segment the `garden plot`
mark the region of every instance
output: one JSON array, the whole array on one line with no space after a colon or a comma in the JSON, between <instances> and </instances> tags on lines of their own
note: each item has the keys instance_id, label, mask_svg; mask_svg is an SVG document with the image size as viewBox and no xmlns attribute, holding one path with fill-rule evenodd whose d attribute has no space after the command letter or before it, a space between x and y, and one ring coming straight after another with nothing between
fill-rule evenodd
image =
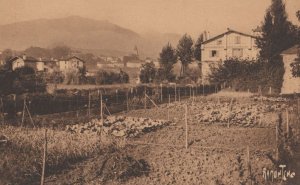
<instances>
[{"instance_id":1,"label":"garden plot","mask_svg":"<svg viewBox=\"0 0 300 185\"><path fill-rule=\"evenodd\" d=\"M116 116L108 116L107 118L103 120L103 122L99 119L95 119L87 123L83 124L78 124L66 127L66 131L74 133L88 133L95 132L99 133L103 132L106 134L112 135L118 137L134 137L140 135L140 134L150 132L171 124L173 124L169 121L163 120L154 120L147 118L134 117Z\"/></svg>"}]
</instances>

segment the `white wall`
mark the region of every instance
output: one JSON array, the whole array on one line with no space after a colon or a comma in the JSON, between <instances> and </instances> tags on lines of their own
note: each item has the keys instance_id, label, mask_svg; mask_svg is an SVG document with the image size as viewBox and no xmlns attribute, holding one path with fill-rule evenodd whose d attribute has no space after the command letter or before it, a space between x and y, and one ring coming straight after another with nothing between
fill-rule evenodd
<instances>
[{"instance_id":1,"label":"white wall","mask_svg":"<svg viewBox=\"0 0 300 185\"><path fill-rule=\"evenodd\" d=\"M23 59L19 58L17 59L14 61L13 61L12 65L12 69L13 71L18 68L25 66L25 63Z\"/></svg>"},{"instance_id":2,"label":"white wall","mask_svg":"<svg viewBox=\"0 0 300 185\"><path fill-rule=\"evenodd\" d=\"M283 80L283 84L281 90L281 94L287 94L300 93L300 77L293 77L291 72L291 68L290 64L295 61L296 57L297 59L297 54L292 54L288 55L283 55L283 59L285 72L284 75Z\"/></svg>"}]
</instances>

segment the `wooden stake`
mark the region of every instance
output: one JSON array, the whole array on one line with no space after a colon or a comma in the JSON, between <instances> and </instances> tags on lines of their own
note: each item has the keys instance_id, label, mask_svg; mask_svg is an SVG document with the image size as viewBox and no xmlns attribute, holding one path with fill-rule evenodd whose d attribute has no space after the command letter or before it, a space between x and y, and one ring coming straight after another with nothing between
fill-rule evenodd
<instances>
[{"instance_id":1,"label":"wooden stake","mask_svg":"<svg viewBox=\"0 0 300 185\"><path fill-rule=\"evenodd\" d=\"M90 111L91 105L91 95L89 90L88 99L88 117L90 117L91 109Z\"/></svg>"},{"instance_id":2,"label":"wooden stake","mask_svg":"<svg viewBox=\"0 0 300 185\"><path fill-rule=\"evenodd\" d=\"M158 108L157 104L146 94L146 96L152 103L156 108Z\"/></svg>"},{"instance_id":3,"label":"wooden stake","mask_svg":"<svg viewBox=\"0 0 300 185\"><path fill-rule=\"evenodd\" d=\"M163 89L162 85L163 87L162 82L160 85L161 89L161 93L160 94L161 98L161 102L163 102Z\"/></svg>"},{"instance_id":4,"label":"wooden stake","mask_svg":"<svg viewBox=\"0 0 300 185\"><path fill-rule=\"evenodd\" d=\"M116 102L118 105L118 89L116 89Z\"/></svg>"},{"instance_id":5,"label":"wooden stake","mask_svg":"<svg viewBox=\"0 0 300 185\"><path fill-rule=\"evenodd\" d=\"M25 102L25 107L29 116L31 123L33 126L34 128L35 126L35 125L33 121L32 117L27 105L26 104Z\"/></svg>"},{"instance_id":6,"label":"wooden stake","mask_svg":"<svg viewBox=\"0 0 300 185\"><path fill-rule=\"evenodd\" d=\"M186 134L185 132L186 137L185 140L185 146L187 150L188 148L188 129L187 114L188 114L187 105L185 105L185 125L186 129L185 127Z\"/></svg>"},{"instance_id":7,"label":"wooden stake","mask_svg":"<svg viewBox=\"0 0 300 185\"><path fill-rule=\"evenodd\" d=\"M247 162L248 172L248 176L250 179L250 185L252 185L251 172L250 156L250 154L249 145L248 147L247 145Z\"/></svg>"},{"instance_id":8,"label":"wooden stake","mask_svg":"<svg viewBox=\"0 0 300 185\"><path fill-rule=\"evenodd\" d=\"M190 100L192 97L192 91L190 86Z\"/></svg>"},{"instance_id":9,"label":"wooden stake","mask_svg":"<svg viewBox=\"0 0 300 185\"><path fill-rule=\"evenodd\" d=\"M278 162L279 158L278 147L279 137L278 139L279 135L278 130L278 125L276 125L276 132L275 130L276 134L275 132L276 138L276 159Z\"/></svg>"},{"instance_id":10,"label":"wooden stake","mask_svg":"<svg viewBox=\"0 0 300 185\"><path fill-rule=\"evenodd\" d=\"M177 99L177 86L175 82L175 88L174 92L175 96L175 103Z\"/></svg>"},{"instance_id":11,"label":"wooden stake","mask_svg":"<svg viewBox=\"0 0 300 185\"><path fill-rule=\"evenodd\" d=\"M168 109L167 114L168 122L170 119L169 111L170 105L170 95L169 93L168 100L169 100L167 108Z\"/></svg>"},{"instance_id":12,"label":"wooden stake","mask_svg":"<svg viewBox=\"0 0 300 185\"><path fill-rule=\"evenodd\" d=\"M47 129L45 129L44 136L44 146L43 159L42 170L41 181L41 185L44 185L45 173L46 160L47 154Z\"/></svg>"},{"instance_id":13,"label":"wooden stake","mask_svg":"<svg viewBox=\"0 0 300 185\"><path fill-rule=\"evenodd\" d=\"M145 87L144 96L144 108L146 111L147 107L147 100L146 93L146 89Z\"/></svg>"},{"instance_id":14,"label":"wooden stake","mask_svg":"<svg viewBox=\"0 0 300 185\"><path fill-rule=\"evenodd\" d=\"M4 125L4 106L2 96L0 99L0 106L1 110L0 108L2 120L2 125Z\"/></svg>"},{"instance_id":15,"label":"wooden stake","mask_svg":"<svg viewBox=\"0 0 300 185\"><path fill-rule=\"evenodd\" d=\"M179 103L181 100L181 98L180 87L178 91Z\"/></svg>"},{"instance_id":16,"label":"wooden stake","mask_svg":"<svg viewBox=\"0 0 300 185\"><path fill-rule=\"evenodd\" d=\"M129 109L128 96L128 90L126 94L126 99L127 111L128 113Z\"/></svg>"},{"instance_id":17,"label":"wooden stake","mask_svg":"<svg viewBox=\"0 0 300 185\"><path fill-rule=\"evenodd\" d=\"M26 96L24 97L23 106L22 119L21 126L23 126L25 116L26 106Z\"/></svg>"},{"instance_id":18,"label":"wooden stake","mask_svg":"<svg viewBox=\"0 0 300 185\"><path fill-rule=\"evenodd\" d=\"M103 120L104 122L103 117L103 105L102 92L100 95L100 107L101 121L101 125L103 125Z\"/></svg>"},{"instance_id":19,"label":"wooden stake","mask_svg":"<svg viewBox=\"0 0 300 185\"><path fill-rule=\"evenodd\" d=\"M287 108L286 111L286 118L287 116L286 121L286 128L287 136L289 136L289 112Z\"/></svg>"}]
</instances>

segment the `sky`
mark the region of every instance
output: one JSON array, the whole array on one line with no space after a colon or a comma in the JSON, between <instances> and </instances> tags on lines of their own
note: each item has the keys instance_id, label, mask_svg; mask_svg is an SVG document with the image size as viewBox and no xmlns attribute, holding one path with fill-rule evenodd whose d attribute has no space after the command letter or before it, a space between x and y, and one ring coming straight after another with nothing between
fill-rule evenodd
<instances>
[{"instance_id":1,"label":"sky","mask_svg":"<svg viewBox=\"0 0 300 185\"><path fill-rule=\"evenodd\" d=\"M44 18L58 18L76 15L88 18L92 18L98 20L106 20L139 33L155 32L166 33L177 33L182 34L187 33L193 35L198 35L205 30L209 31L212 35L223 32L228 28L250 33L252 29L259 25L263 19L266 10L271 3L271 0L0 0L0 25L16 22ZM300 0L285 0L289 18L293 23L298 24L295 12L300 9Z\"/></svg>"}]
</instances>

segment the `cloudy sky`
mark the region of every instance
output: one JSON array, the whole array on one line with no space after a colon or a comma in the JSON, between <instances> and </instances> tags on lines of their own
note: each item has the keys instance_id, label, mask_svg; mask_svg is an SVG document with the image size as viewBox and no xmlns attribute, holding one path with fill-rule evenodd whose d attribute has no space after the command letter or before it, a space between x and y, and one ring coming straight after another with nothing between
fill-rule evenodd
<instances>
[{"instance_id":1,"label":"cloudy sky","mask_svg":"<svg viewBox=\"0 0 300 185\"><path fill-rule=\"evenodd\" d=\"M0 0L0 24L6 24L20 21L44 18L59 18L74 15L101 20L106 20L141 33L152 31L167 33L188 33L193 35L197 35L204 30L209 30L212 34L222 32L228 27L241 31L248 32L262 21L266 9L270 4L272 0ZM295 14L296 10L300 10L300 0L285 0L290 21L298 24Z\"/></svg>"}]
</instances>

